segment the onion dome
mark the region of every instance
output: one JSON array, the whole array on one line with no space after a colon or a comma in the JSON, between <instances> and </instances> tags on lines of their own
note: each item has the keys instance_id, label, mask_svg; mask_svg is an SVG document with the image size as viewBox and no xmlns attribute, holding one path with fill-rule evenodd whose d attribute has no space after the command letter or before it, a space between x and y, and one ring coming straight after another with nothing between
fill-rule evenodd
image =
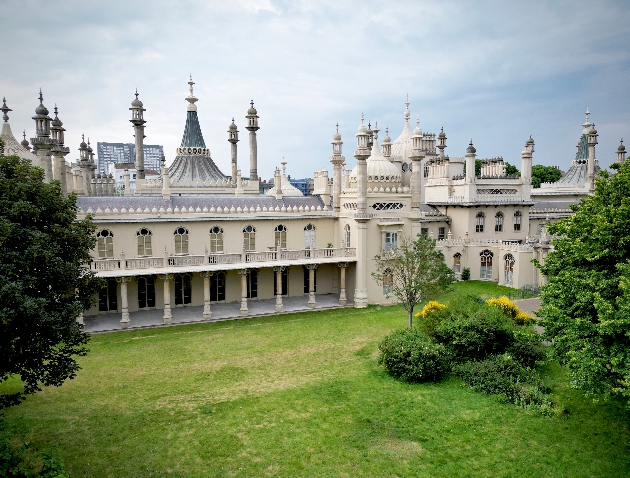
<instances>
[{"instance_id":1,"label":"onion dome","mask_svg":"<svg viewBox=\"0 0 630 478\"><path fill-rule=\"evenodd\" d=\"M339 128L339 124L337 122L336 127L336 132L333 137L333 140L336 141L341 141L341 136L338 129Z\"/></svg>"},{"instance_id":2,"label":"onion dome","mask_svg":"<svg viewBox=\"0 0 630 478\"><path fill-rule=\"evenodd\" d=\"M85 139L83 134L82 137L82 142L80 144L80 149L87 149L87 144L85 143Z\"/></svg>"},{"instance_id":3,"label":"onion dome","mask_svg":"<svg viewBox=\"0 0 630 478\"><path fill-rule=\"evenodd\" d=\"M254 108L254 104L253 100L251 100L250 105L251 105L247 112L248 115L256 115L257 113L257 111L255 107Z\"/></svg>"},{"instance_id":4,"label":"onion dome","mask_svg":"<svg viewBox=\"0 0 630 478\"><path fill-rule=\"evenodd\" d=\"M139 95L136 88L135 96L137 97L131 102L131 106L134 108L143 108L143 103L138 98Z\"/></svg>"},{"instance_id":5,"label":"onion dome","mask_svg":"<svg viewBox=\"0 0 630 478\"><path fill-rule=\"evenodd\" d=\"M52 126L58 128L63 126L63 125L62 121L58 118L58 109L56 105L54 109L55 117L52 121Z\"/></svg>"},{"instance_id":6,"label":"onion dome","mask_svg":"<svg viewBox=\"0 0 630 478\"><path fill-rule=\"evenodd\" d=\"M416 127L413 131L413 136L420 136L423 134L421 129L419 126L419 117L417 117L416 122Z\"/></svg>"},{"instance_id":7,"label":"onion dome","mask_svg":"<svg viewBox=\"0 0 630 478\"><path fill-rule=\"evenodd\" d=\"M92 153L93 151L93 149L91 147L90 142L88 137L87 148L88 153Z\"/></svg>"},{"instance_id":8,"label":"onion dome","mask_svg":"<svg viewBox=\"0 0 630 478\"><path fill-rule=\"evenodd\" d=\"M385 133L385 137L383 139L383 143L390 143L391 141L391 139L388 133L388 126L386 126Z\"/></svg>"},{"instance_id":9,"label":"onion dome","mask_svg":"<svg viewBox=\"0 0 630 478\"><path fill-rule=\"evenodd\" d=\"M621 139L620 144L617 149L617 151L621 152L625 152L626 150L624 145L623 144L623 139Z\"/></svg>"},{"instance_id":10,"label":"onion dome","mask_svg":"<svg viewBox=\"0 0 630 478\"><path fill-rule=\"evenodd\" d=\"M230 131L234 131L237 130L237 125L236 127L234 120L234 116L232 119L232 123L230 124L229 129Z\"/></svg>"},{"instance_id":11,"label":"onion dome","mask_svg":"<svg viewBox=\"0 0 630 478\"><path fill-rule=\"evenodd\" d=\"M36 109L35 111L36 115L40 115L47 116L49 112L49 111L43 104L43 97L41 89L40 90L40 94L39 96L40 104Z\"/></svg>"},{"instance_id":12,"label":"onion dome","mask_svg":"<svg viewBox=\"0 0 630 478\"><path fill-rule=\"evenodd\" d=\"M597 130L595 128L595 124L593 124L591 130L587 133L590 135L595 135L597 134Z\"/></svg>"},{"instance_id":13,"label":"onion dome","mask_svg":"<svg viewBox=\"0 0 630 478\"><path fill-rule=\"evenodd\" d=\"M25 129L23 132L23 139L21 143L21 144L25 149L30 150L30 146L29 142L26 138Z\"/></svg>"},{"instance_id":14,"label":"onion dome","mask_svg":"<svg viewBox=\"0 0 630 478\"><path fill-rule=\"evenodd\" d=\"M446 135L443 130L443 126L441 129L441 132L438 134L438 138L446 138Z\"/></svg>"},{"instance_id":15,"label":"onion dome","mask_svg":"<svg viewBox=\"0 0 630 478\"><path fill-rule=\"evenodd\" d=\"M364 124L364 116L362 112L361 123L361 124L358 129L358 134L368 134L368 130L366 126Z\"/></svg>"},{"instance_id":16,"label":"onion dome","mask_svg":"<svg viewBox=\"0 0 630 478\"><path fill-rule=\"evenodd\" d=\"M11 109L7 107L5 98L3 98L3 104L1 108L0 109L3 113L3 118L4 122L8 122L9 117L8 117L7 113L10 111L12 111Z\"/></svg>"},{"instance_id":17,"label":"onion dome","mask_svg":"<svg viewBox=\"0 0 630 478\"><path fill-rule=\"evenodd\" d=\"M476 152L476 150L474 146L473 147L472 138L469 144L469 146L466 150L466 153L473 154L477 153Z\"/></svg>"},{"instance_id":18,"label":"onion dome","mask_svg":"<svg viewBox=\"0 0 630 478\"><path fill-rule=\"evenodd\" d=\"M398 188L401 184L401 174L398 167L385 157L378 145L378 141L376 139L372 146L371 155L367 160L367 187L375 191L387 188ZM358 166L355 165L350 174L350 182L355 184L351 187L356 187L358 170Z\"/></svg>"}]
</instances>

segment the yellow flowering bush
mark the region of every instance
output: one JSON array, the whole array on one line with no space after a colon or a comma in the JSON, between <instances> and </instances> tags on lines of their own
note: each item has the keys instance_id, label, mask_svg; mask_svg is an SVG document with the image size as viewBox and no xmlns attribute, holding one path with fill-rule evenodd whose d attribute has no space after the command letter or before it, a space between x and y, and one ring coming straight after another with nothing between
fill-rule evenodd
<instances>
[{"instance_id":1,"label":"yellow flowering bush","mask_svg":"<svg viewBox=\"0 0 630 478\"><path fill-rule=\"evenodd\" d=\"M447 307L447 305L440 303L436 301L429 301L421 311L415 314L415 318L425 318L432 313L443 309Z\"/></svg>"},{"instance_id":2,"label":"yellow flowering bush","mask_svg":"<svg viewBox=\"0 0 630 478\"><path fill-rule=\"evenodd\" d=\"M534 318L530 315L520 310L517 305L505 296L498 298L492 298L486 301L486 305L498 307L504 314L512 319L517 325L526 325L534 322Z\"/></svg>"}]
</instances>

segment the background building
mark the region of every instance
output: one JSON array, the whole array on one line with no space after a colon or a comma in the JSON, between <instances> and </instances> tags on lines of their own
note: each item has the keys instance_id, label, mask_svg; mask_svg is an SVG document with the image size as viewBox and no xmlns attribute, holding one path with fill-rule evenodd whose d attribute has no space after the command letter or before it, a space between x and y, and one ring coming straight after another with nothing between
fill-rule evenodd
<instances>
[{"instance_id":1,"label":"background building","mask_svg":"<svg viewBox=\"0 0 630 478\"><path fill-rule=\"evenodd\" d=\"M97 167L99 172L104 173L108 172L108 165L122 163L134 163L136 158L135 144L131 143L119 143L97 142L97 158L98 162ZM164 153L162 145L143 145L144 155L144 163L146 168L161 172L161 165L160 160Z\"/></svg>"}]
</instances>

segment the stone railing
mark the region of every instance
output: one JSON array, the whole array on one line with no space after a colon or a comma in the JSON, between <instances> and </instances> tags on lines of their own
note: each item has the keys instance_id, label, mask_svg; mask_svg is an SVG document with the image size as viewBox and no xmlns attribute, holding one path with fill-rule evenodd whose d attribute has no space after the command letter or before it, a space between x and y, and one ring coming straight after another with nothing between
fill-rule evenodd
<instances>
[{"instance_id":1,"label":"stone railing","mask_svg":"<svg viewBox=\"0 0 630 478\"><path fill-rule=\"evenodd\" d=\"M120 269L120 260L116 259L100 259L98 260L93 260L90 265L91 270L99 271L103 271Z\"/></svg>"},{"instance_id":2,"label":"stone railing","mask_svg":"<svg viewBox=\"0 0 630 478\"><path fill-rule=\"evenodd\" d=\"M144 269L149 268L164 267L164 258L160 257L148 257L144 258L138 258L126 259L126 269Z\"/></svg>"},{"instance_id":3,"label":"stone railing","mask_svg":"<svg viewBox=\"0 0 630 478\"><path fill-rule=\"evenodd\" d=\"M219 253L217 254L210 254L208 257L208 264L229 264L240 263L243 255L239 254L228 253L226 254Z\"/></svg>"},{"instance_id":4,"label":"stone railing","mask_svg":"<svg viewBox=\"0 0 630 478\"><path fill-rule=\"evenodd\" d=\"M168 258L168 266L194 266L201 265L205 264L205 256L199 255L184 255L180 256L172 256Z\"/></svg>"}]
</instances>

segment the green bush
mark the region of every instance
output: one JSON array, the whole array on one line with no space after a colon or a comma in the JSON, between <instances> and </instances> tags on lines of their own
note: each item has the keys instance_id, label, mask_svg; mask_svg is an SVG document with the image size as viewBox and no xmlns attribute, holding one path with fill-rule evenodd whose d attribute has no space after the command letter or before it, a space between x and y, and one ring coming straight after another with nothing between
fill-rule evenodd
<instances>
[{"instance_id":1,"label":"green bush","mask_svg":"<svg viewBox=\"0 0 630 478\"><path fill-rule=\"evenodd\" d=\"M514 341L514 327L511 320L505 317L500 310L494 307L488 307L484 303L472 298L456 300L447 308L435 313L435 328L432 336L449 350L456 361L477 360L482 359L490 355L503 353Z\"/></svg>"},{"instance_id":2,"label":"green bush","mask_svg":"<svg viewBox=\"0 0 630 478\"><path fill-rule=\"evenodd\" d=\"M513 359L525 367L534 368L537 362L544 361L546 358L546 353L541 345L516 341L506 349L506 353L510 355Z\"/></svg>"},{"instance_id":3,"label":"green bush","mask_svg":"<svg viewBox=\"0 0 630 478\"><path fill-rule=\"evenodd\" d=\"M66 478L69 476L64 469L63 461L58 452L50 453L38 450L28 442L16 436L5 435L0 436L0 476L10 478L16 477L23 478Z\"/></svg>"},{"instance_id":4,"label":"green bush","mask_svg":"<svg viewBox=\"0 0 630 478\"><path fill-rule=\"evenodd\" d=\"M379 345L380 356L378 362L384 366L389 374L397 378L410 382L436 381L441 379L448 367L448 358L444 346L433 342L416 330L402 329L393 332L384 338Z\"/></svg>"},{"instance_id":5,"label":"green bush","mask_svg":"<svg viewBox=\"0 0 630 478\"><path fill-rule=\"evenodd\" d=\"M550 389L544 385L535 370L525 367L512 358L509 354L494 355L482 361L471 361L457 365L453 368L453 372L474 389L489 394L496 395L506 401L525 408L531 408L546 415L553 415L553 402L550 396Z\"/></svg>"},{"instance_id":6,"label":"green bush","mask_svg":"<svg viewBox=\"0 0 630 478\"><path fill-rule=\"evenodd\" d=\"M462 271L461 278L464 281L468 281L470 278L470 268L465 267Z\"/></svg>"}]
</instances>

